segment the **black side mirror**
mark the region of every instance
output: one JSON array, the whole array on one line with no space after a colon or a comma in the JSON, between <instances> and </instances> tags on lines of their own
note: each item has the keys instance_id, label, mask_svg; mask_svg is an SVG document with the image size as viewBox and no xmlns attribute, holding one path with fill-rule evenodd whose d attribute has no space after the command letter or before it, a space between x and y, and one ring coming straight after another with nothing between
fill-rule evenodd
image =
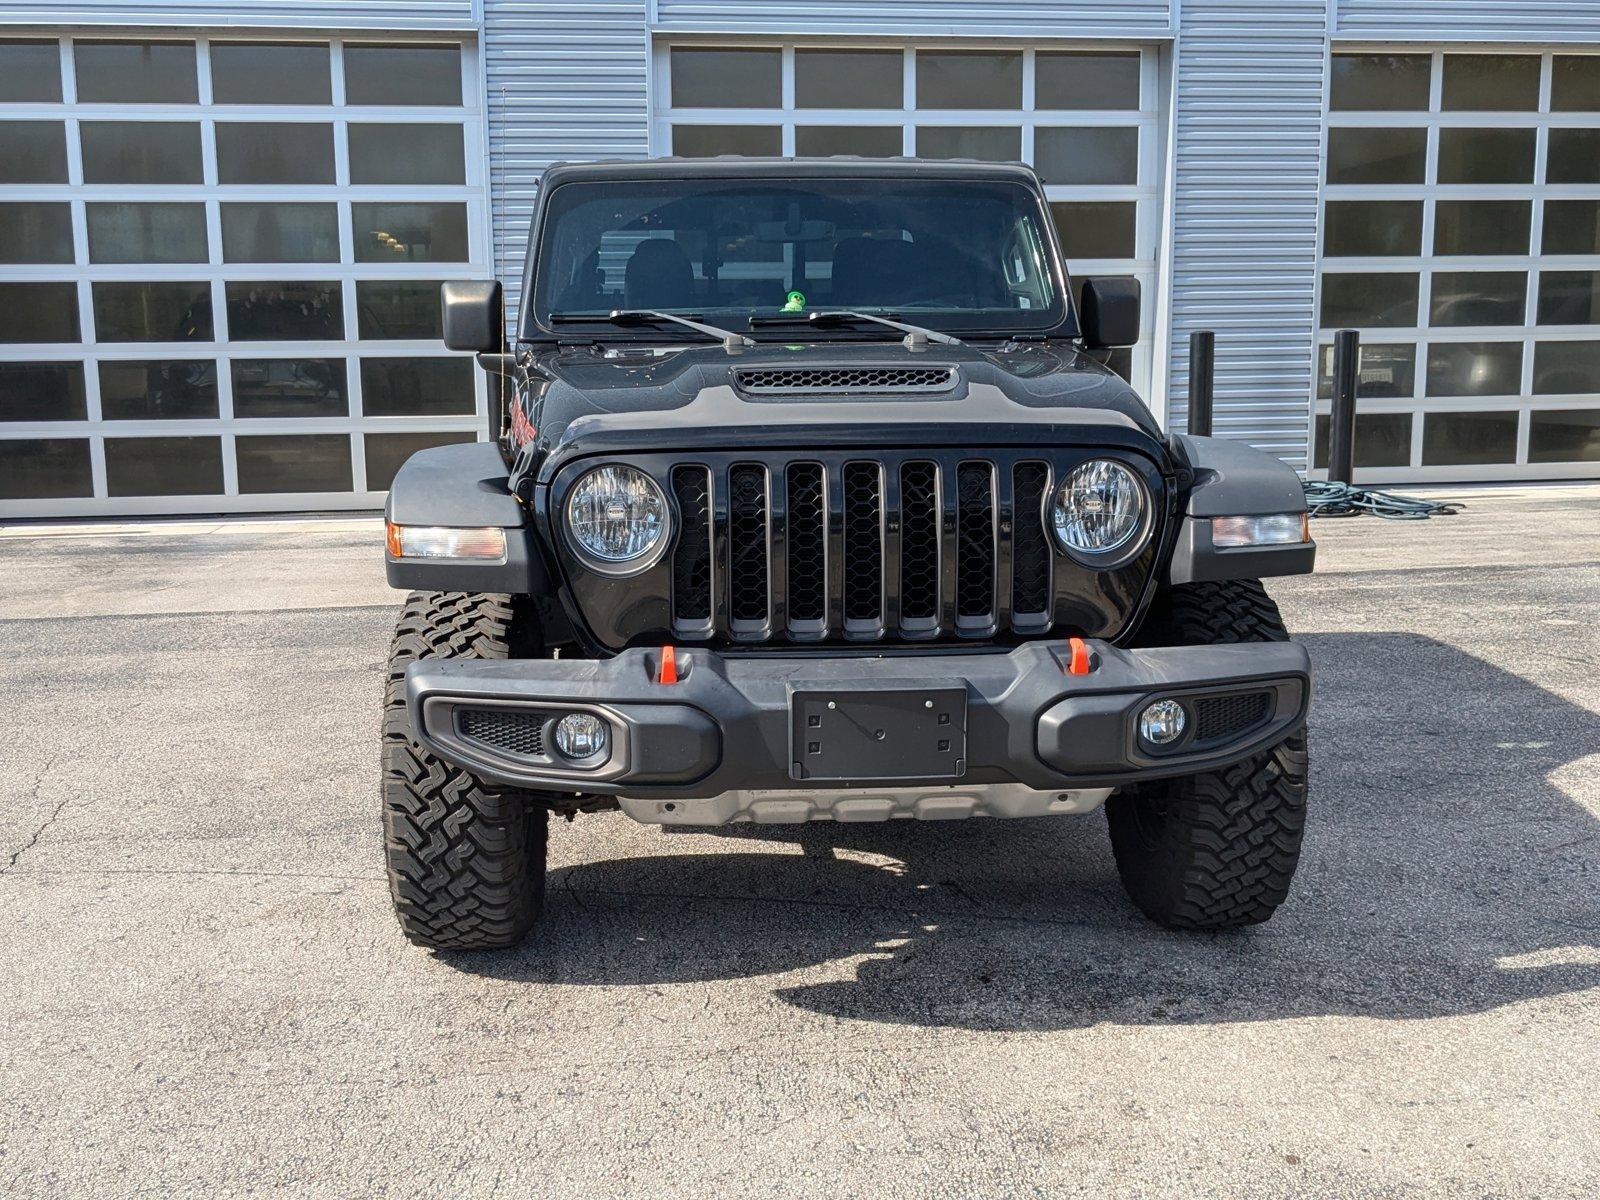
<instances>
[{"instance_id":1,"label":"black side mirror","mask_svg":"<svg viewBox=\"0 0 1600 1200\"><path fill-rule=\"evenodd\" d=\"M1080 304L1080 317L1084 342L1091 348L1124 347L1133 345L1138 341L1140 329L1140 288L1137 280L1124 277L1091 277L1083 281Z\"/></svg>"},{"instance_id":2,"label":"black side mirror","mask_svg":"<svg viewBox=\"0 0 1600 1200\"><path fill-rule=\"evenodd\" d=\"M451 350L483 353L501 350L504 339L503 289L499 281L449 281L442 284L441 293L443 341Z\"/></svg>"}]
</instances>

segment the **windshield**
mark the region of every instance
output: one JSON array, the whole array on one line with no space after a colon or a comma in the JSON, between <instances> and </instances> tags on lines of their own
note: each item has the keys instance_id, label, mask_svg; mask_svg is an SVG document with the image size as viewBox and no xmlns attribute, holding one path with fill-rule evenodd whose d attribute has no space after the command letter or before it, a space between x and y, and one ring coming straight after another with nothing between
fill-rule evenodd
<instances>
[{"instance_id":1,"label":"windshield","mask_svg":"<svg viewBox=\"0 0 1600 1200\"><path fill-rule=\"evenodd\" d=\"M1054 328L1064 317L1060 290L1052 275L1037 194L1022 184L998 181L832 178L794 180L662 179L562 184L552 193L537 255L534 307L537 321L645 309L695 315L717 325L745 329L749 318L845 309L898 316L937 329L1003 332Z\"/></svg>"}]
</instances>

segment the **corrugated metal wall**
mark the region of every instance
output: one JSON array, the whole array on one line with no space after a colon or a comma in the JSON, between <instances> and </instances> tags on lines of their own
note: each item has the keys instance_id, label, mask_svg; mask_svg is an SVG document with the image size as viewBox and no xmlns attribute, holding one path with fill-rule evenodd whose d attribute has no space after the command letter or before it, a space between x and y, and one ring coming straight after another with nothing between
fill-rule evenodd
<instances>
[{"instance_id":1,"label":"corrugated metal wall","mask_svg":"<svg viewBox=\"0 0 1600 1200\"><path fill-rule=\"evenodd\" d=\"M472 0L233 0L227 4L209 0L168 0L146 3L135 0L102 0L96 4L77 0L10 0L0 7L0 23L51 26L79 25L308 28L322 29L471 30L476 24Z\"/></svg>"},{"instance_id":2,"label":"corrugated metal wall","mask_svg":"<svg viewBox=\"0 0 1600 1200\"><path fill-rule=\"evenodd\" d=\"M656 0L656 28L665 32L712 31L811 34L846 33L925 37L958 36L1129 37L1162 37L1172 32L1169 0Z\"/></svg>"},{"instance_id":3,"label":"corrugated metal wall","mask_svg":"<svg viewBox=\"0 0 1600 1200\"><path fill-rule=\"evenodd\" d=\"M515 312L528 225L540 172L554 161L645 157L648 152L649 110L648 86L649 52L646 0L485 0L484 32L491 156L491 187L498 275L506 282L508 306Z\"/></svg>"},{"instance_id":4,"label":"corrugated metal wall","mask_svg":"<svg viewBox=\"0 0 1600 1200\"><path fill-rule=\"evenodd\" d=\"M1171 284L1168 299L1172 320L1170 424L1180 430L1187 422L1187 344L1189 331L1209 327L1217 332L1215 433L1241 439L1303 467L1306 455L1313 356L1321 143L1327 10L1324 0L1183 0L1178 48Z\"/></svg>"},{"instance_id":5,"label":"corrugated metal wall","mask_svg":"<svg viewBox=\"0 0 1600 1200\"><path fill-rule=\"evenodd\" d=\"M1572 41L1590 43L1600 40L1600 0L1405 0L1337 0L1335 35L1341 38L1381 41L1424 40L1432 42L1457 42L1468 41L1542 43Z\"/></svg>"}]
</instances>

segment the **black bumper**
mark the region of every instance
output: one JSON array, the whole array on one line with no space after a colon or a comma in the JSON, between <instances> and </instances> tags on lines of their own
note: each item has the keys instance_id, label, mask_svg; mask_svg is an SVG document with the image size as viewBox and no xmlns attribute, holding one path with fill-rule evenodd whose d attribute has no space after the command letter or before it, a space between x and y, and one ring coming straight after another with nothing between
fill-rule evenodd
<instances>
[{"instance_id":1,"label":"black bumper","mask_svg":"<svg viewBox=\"0 0 1600 1200\"><path fill-rule=\"evenodd\" d=\"M903 690L945 695L965 693L965 757L942 779L967 785L1016 782L1038 790L1113 786L1219 768L1275 743L1305 718L1310 692L1309 658L1303 647L1287 642L1134 650L1091 641L1089 673L1071 675L1066 642L1037 642L1003 652L900 654L725 655L703 650L678 651L678 682L660 683L660 652L636 648L605 660L422 660L407 669L407 690L413 729L432 752L486 778L542 790L669 799L710 797L733 791L824 786L804 778L790 700L798 693L835 693L846 699L868 691ZM550 743L554 720L569 711L588 711L606 720L612 733L604 760L580 770L564 762ZM1157 749L1140 740L1138 714L1151 702L1171 698L1185 705L1189 728L1171 748ZM900 776L850 780L848 785L901 783Z\"/></svg>"}]
</instances>

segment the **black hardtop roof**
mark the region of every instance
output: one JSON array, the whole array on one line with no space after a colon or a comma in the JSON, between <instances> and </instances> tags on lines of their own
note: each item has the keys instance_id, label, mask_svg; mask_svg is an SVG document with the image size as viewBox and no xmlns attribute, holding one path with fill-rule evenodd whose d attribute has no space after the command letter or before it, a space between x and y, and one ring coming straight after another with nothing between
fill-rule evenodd
<instances>
[{"instance_id":1,"label":"black hardtop roof","mask_svg":"<svg viewBox=\"0 0 1600 1200\"><path fill-rule=\"evenodd\" d=\"M665 157L640 160L608 160L580 163L557 163L546 170L542 179L546 189L565 182L645 179L708 178L899 178L1007 180L1040 185L1034 169L1023 163L1002 163L973 160L932 160L901 157L879 158L848 156L797 158L745 157L728 155L708 158Z\"/></svg>"}]
</instances>

